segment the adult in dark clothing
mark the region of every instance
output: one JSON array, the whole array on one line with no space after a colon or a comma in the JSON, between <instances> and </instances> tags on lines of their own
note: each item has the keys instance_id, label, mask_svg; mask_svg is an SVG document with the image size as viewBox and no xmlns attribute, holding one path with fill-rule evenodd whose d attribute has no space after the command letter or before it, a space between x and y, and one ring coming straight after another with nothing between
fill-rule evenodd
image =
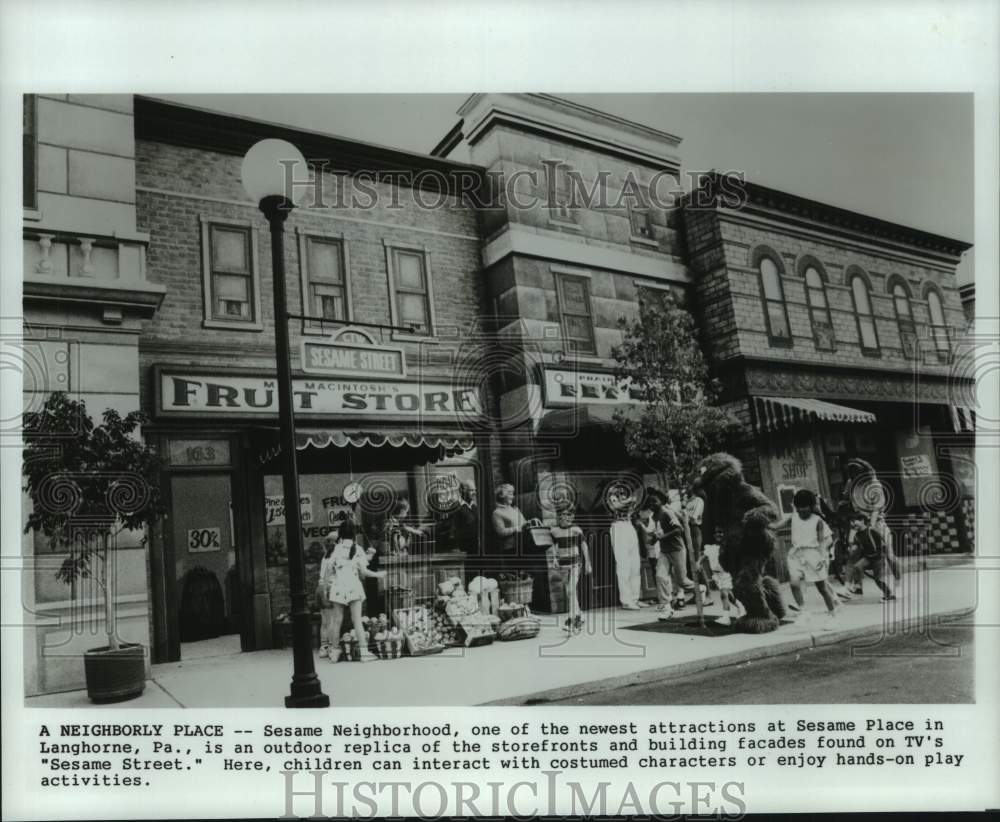
<instances>
[{"instance_id":1,"label":"adult in dark clothing","mask_svg":"<svg viewBox=\"0 0 1000 822\"><path fill-rule=\"evenodd\" d=\"M480 537L480 513L477 501L477 492L473 482L466 480L461 483L459 490L461 501L451 515L451 533L452 545L454 549L474 553L478 553Z\"/></svg>"}]
</instances>

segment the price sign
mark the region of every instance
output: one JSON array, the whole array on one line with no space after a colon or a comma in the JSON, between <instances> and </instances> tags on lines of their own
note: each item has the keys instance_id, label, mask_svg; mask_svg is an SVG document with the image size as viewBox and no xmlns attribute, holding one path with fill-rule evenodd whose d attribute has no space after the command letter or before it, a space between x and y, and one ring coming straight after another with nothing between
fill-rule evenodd
<instances>
[{"instance_id":1,"label":"price sign","mask_svg":"<svg viewBox=\"0 0 1000 822\"><path fill-rule=\"evenodd\" d=\"M189 553L200 553L218 551L222 549L221 540L221 529L218 527L207 527L205 528L188 529L187 534L187 545Z\"/></svg>"}]
</instances>

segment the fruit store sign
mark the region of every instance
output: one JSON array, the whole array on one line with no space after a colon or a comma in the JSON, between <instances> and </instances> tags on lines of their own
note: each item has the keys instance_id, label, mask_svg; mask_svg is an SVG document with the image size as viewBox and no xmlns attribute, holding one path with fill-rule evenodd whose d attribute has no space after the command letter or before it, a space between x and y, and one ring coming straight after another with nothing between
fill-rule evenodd
<instances>
[{"instance_id":1,"label":"fruit store sign","mask_svg":"<svg viewBox=\"0 0 1000 822\"><path fill-rule=\"evenodd\" d=\"M424 419L466 419L483 413L479 392L475 387L435 382L294 378L293 383L293 404L296 415L301 417L366 416ZM203 416L224 417L249 416L276 418L278 413L277 381L273 377L160 371L156 385L158 390L157 409L161 416Z\"/></svg>"}]
</instances>

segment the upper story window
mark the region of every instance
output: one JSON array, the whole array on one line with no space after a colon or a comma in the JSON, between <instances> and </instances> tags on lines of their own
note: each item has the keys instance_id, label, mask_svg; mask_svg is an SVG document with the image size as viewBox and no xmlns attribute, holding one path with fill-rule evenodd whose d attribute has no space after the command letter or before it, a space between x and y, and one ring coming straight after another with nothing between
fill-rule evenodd
<instances>
[{"instance_id":1,"label":"upper story window","mask_svg":"<svg viewBox=\"0 0 1000 822\"><path fill-rule=\"evenodd\" d=\"M352 315L347 249L342 237L299 233L299 245L303 303L303 313L308 316L333 322L348 322ZM307 327L322 328L322 322L307 322Z\"/></svg>"},{"instance_id":2,"label":"upper story window","mask_svg":"<svg viewBox=\"0 0 1000 822\"><path fill-rule=\"evenodd\" d=\"M34 95L23 95L23 207L31 209L37 208L37 141L36 118L36 99Z\"/></svg>"},{"instance_id":3,"label":"upper story window","mask_svg":"<svg viewBox=\"0 0 1000 822\"><path fill-rule=\"evenodd\" d=\"M203 324L207 327L262 330L259 287L259 267L257 257L257 231L251 224L202 219L203 285L205 312Z\"/></svg>"},{"instance_id":4,"label":"upper story window","mask_svg":"<svg viewBox=\"0 0 1000 822\"><path fill-rule=\"evenodd\" d=\"M910 293L908 288L901 278L897 277L892 280L890 293L892 297L904 358L913 359L918 356L918 350L917 337L910 299Z\"/></svg>"},{"instance_id":5,"label":"upper story window","mask_svg":"<svg viewBox=\"0 0 1000 822\"><path fill-rule=\"evenodd\" d=\"M879 354L879 342L872 309L870 294L870 287L867 279L863 274L856 272L850 276L850 285L861 346L864 354Z\"/></svg>"},{"instance_id":6,"label":"upper story window","mask_svg":"<svg viewBox=\"0 0 1000 822\"><path fill-rule=\"evenodd\" d=\"M434 325L432 284L428 253L422 247L386 244L390 294L390 305L393 325L409 327L413 335L432 336Z\"/></svg>"},{"instance_id":7,"label":"upper story window","mask_svg":"<svg viewBox=\"0 0 1000 822\"><path fill-rule=\"evenodd\" d=\"M829 351L834 350L836 341L826 289L825 277L816 264L808 262L805 268L804 277L811 324L816 348Z\"/></svg>"},{"instance_id":8,"label":"upper story window","mask_svg":"<svg viewBox=\"0 0 1000 822\"><path fill-rule=\"evenodd\" d=\"M768 333L772 343L790 345L792 340L779 264L777 258L766 252L761 255L757 264L761 285L761 291Z\"/></svg>"},{"instance_id":9,"label":"upper story window","mask_svg":"<svg viewBox=\"0 0 1000 822\"><path fill-rule=\"evenodd\" d=\"M951 349L948 328L945 319L942 300L940 294L936 288L929 285L926 291L926 297L928 304L930 317L932 336L937 354L940 361L945 362L951 361Z\"/></svg>"},{"instance_id":10,"label":"upper story window","mask_svg":"<svg viewBox=\"0 0 1000 822\"><path fill-rule=\"evenodd\" d=\"M631 238L634 240L640 240L650 242L655 242L652 219L652 211L640 201L635 203L630 202L628 206Z\"/></svg>"},{"instance_id":11,"label":"upper story window","mask_svg":"<svg viewBox=\"0 0 1000 822\"><path fill-rule=\"evenodd\" d=\"M556 274L557 294L563 338L577 353L596 354L596 345L588 278L564 274Z\"/></svg>"}]
</instances>

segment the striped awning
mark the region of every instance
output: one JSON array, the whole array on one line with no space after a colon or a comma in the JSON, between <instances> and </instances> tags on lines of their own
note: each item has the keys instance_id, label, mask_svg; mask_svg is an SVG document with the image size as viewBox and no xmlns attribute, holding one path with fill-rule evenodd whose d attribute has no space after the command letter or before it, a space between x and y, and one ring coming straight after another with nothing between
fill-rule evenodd
<instances>
[{"instance_id":1,"label":"striped awning","mask_svg":"<svg viewBox=\"0 0 1000 822\"><path fill-rule=\"evenodd\" d=\"M754 397L754 407L758 430L762 432L772 432L781 430L800 423L832 422L851 423L876 423L876 417L873 413L819 400L807 398L769 397Z\"/></svg>"},{"instance_id":2,"label":"striped awning","mask_svg":"<svg viewBox=\"0 0 1000 822\"><path fill-rule=\"evenodd\" d=\"M443 449L448 454L469 450L474 447L473 435L455 432L444 433L385 431L347 431L336 429L301 429L296 431L296 450L302 450L310 447L323 448L333 445L337 447L383 447L381 446Z\"/></svg>"},{"instance_id":3,"label":"striped awning","mask_svg":"<svg viewBox=\"0 0 1000 822\"><path fill-rule=\"evenodd\" d=\"M473 449L476 442L471 434L455 431L441 431L355 430L314 428L297 428L295 434L296 450L304 450L308 448L345 447L384 447L420 449L422 461L432 461ZM277 440L278 428L259 429L266 435L266 444L258 455L259 463L264 464L281 454L281 446Z\"/></svg>"}]
</instances>

